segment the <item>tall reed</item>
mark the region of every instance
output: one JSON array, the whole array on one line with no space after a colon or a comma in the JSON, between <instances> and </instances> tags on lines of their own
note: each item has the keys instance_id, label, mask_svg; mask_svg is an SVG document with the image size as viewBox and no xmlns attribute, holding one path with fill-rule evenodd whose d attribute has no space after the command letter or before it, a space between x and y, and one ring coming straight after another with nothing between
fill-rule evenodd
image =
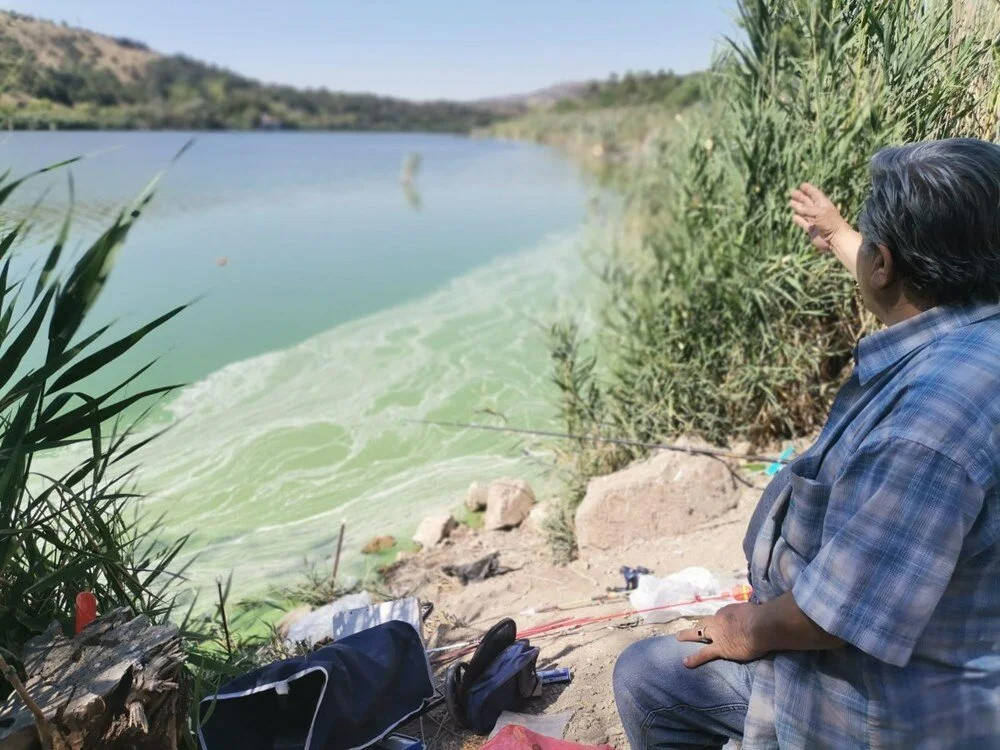
<instances>
[{"instance_id":1,"label":"tall reed","mask_svg":"<svg viewBox=\"0 0 1000 750\"><path fill-rule=\"evenodd\" d=\"M704 111L684 118L678 129L633 176L626 218L640 228L637 241L614 248L602 276L611 300L595 339L580 342L572 323L553 327L554 379L562 394L562 414L569 427L654 441L687 431L718 442L745 439L758 443L810 432L820 424L849 364L855 339L872 325L855 300L852 282L829 257L817 254L793 225L786 204L787 190L806 179L822 186L852 219L866 192L868 158L883 145L954 136L998 137L1000 87L995 4L951 0L743 0L739 4L740 39L729 41L714 63ZM567 455L580 480L633 458L632 451L595 451L582 445Z\"/></svg>"},{"instance_id":2,"label":"tall reed","mask_svg":"<svg viewBox=\"0 0 1000 750\"><path fill-rule=\"evenodd\" d=\"M26 219L0 233L0 654L17 668L23 643L55 620L71 633L75 595L86 590L96 595L101 612L122 606L160 621L172 610L173 561L185 540L162 545L155 537L155 523L138 526L133 505L132 473L124 460L151 438L137 438L123 417L133 408L171 390L165 387L128 392L134 380L145 368L120 379L115 387L93 394L86 385L90 376L106 370L142 338L180 312L181 306L108 343L109 325L83 336L80 329L107 279L117 252L154 193L151 186L68 266L62 256L70 233L69 214L48 253L38 260L39 271L24 278L11 279L11 256L17 251L32 252L22 243L30 224ZM86 455L79 464L56 476L39 473L35 466L38 456L74 445L83 446ZM0 177L0 211L27 178L12 179ZM9 693L10 686L0 679L0 698Z\"/></svg>"}]
</instances>

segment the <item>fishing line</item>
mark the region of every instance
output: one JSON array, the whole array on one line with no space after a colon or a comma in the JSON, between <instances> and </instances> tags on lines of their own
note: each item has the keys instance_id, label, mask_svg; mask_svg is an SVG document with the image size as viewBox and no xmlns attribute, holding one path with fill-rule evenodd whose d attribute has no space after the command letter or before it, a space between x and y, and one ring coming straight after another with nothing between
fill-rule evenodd
<instances>
[{"instance_id":1,"label":"fishing line","mask_svg":"<svg viewBox=\"0 0 1000 750\"><path fill-rule=\"evenodd\" d=\"M420 419L406 419L405 422L461 429L472 429L495 432L584 441L671 451L699 455L703 455L747 461L765 462L769 464L785 464L789 462L789 458L785 456L772 457L753 454L747 454L711 448L682 446L678 444L654 443L627 439L575 434L550 431L457 422Z\"/></svg>"}]
</instances>

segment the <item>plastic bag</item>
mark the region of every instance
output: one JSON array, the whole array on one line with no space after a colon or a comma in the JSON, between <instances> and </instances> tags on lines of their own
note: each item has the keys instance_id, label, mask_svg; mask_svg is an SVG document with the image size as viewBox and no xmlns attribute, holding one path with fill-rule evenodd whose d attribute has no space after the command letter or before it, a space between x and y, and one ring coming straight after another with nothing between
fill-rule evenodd
<instances>
[{"instance_id":1,"label":"plastic bag","mask_svg":"<svg viewBox=\"0 0 1000 750\"><path fill-rule=\"evenodd\" d=\"M608 745L585 745L543 735L519 725L507 725L494 738L487 741L480 750L614 750Z\"/></svg>"},{"instance_id":2,"label":"plastic bag","mask_svg":"<svg viewBox=\"0 0 1000 750\"><path fill-rule=\"evenodd\" d=\"M664 623L683 617L694 617L714 614L722 607L733 602L731 598L700 602L691 602L697 597L717 596L729 590L728 586L724 589L717 578L707 569L700 567L690 567L662 578L651 575L643 575L639 577L637 588L629 593L630 604L638 611L678 602L678 606L651 612L645 612L641 615L645 623Z\"/></svg>"},{"instance_id":3,"label":"plastic bag","mask_svg":"<svg viewBox=\"0 0 1000 750\"><path fill-rule=\"evenodd\" d=\"M573 714L573 711L566 711L556 714L526 714L509 711L504 711L499 717L493 731L489 734L489 739L493 739L503 729L509 725L518 725L548 737L562 738L566 727Z\"/></svg>"}]
</instances>

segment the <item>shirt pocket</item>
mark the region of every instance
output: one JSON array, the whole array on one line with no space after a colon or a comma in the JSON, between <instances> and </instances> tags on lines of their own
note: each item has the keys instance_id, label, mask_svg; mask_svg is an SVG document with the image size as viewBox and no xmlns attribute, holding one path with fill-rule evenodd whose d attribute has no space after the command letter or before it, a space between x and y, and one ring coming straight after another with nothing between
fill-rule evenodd
<instances>
[{"instance_id":1,"label":"shirt pocket","mask_svg":"<svg viewBox=\"0 0 1000 750\"><path fill-rule=\"evenodd\" d=\"M822 531L830 494L829 485L802 475L813 467L806 464L789 466L788 483L774 503L755 541L752 565L755 584L761 583L760 600L773 598L792 589L799 575L820 550L822 541Z\"/></svg>"},{"instance_id":2,"label":"shirt pocket","mask_svg":"<svg viewBox=\"0 0 1000 750\"><path fill-rule=\"evenodd\" d=\"M791 491L786 512L781 525L780 535L791 549L807 560L814 558L821 548L823 528L830 497L830 486L822 482L800 475L793 470L790 474L790 483Z\"/></svg>"},{"instance_id":3,"label":"shirt pocket","mask_svg":"<svg viewBox=\"0 0 1000 750\"><path fill-rule=\"evenodd\" d=\"M767 575L771 585L777 591L784 592L792 589L798 577L820 550L822 541L822 531L830 493L829 486L816 480L803 476L793 468L790 472L789 493L787 504L776 534Z\"/></svg>"},{"instance_id":4,"label":"shirt pocket","mask_svg":"<svg viewBox=\"0 0 1000 750\"><path fill-rule=\"evenodd\" d=\"M780 530L787 511L792 490L791 484L787 484L773 502L755 538L750 563L752 585L759 600L763 602L780 595L784 590L774 590L771 580L771 568L776 545L780 537Z\"/></svg>"}]
</instances>

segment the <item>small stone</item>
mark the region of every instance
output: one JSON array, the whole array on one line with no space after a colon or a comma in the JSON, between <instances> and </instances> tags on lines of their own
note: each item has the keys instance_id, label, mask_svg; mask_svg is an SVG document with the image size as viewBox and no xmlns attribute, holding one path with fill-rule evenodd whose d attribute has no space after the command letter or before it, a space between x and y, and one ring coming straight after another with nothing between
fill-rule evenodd
<instances>
[{"instance_id":1,"label":"small stone","mask_svg":"<svg viewBox=\"0 0 1000 750\"><path fill-rule=\"evenodd\" d=\"M396 546L396 537L386 535L384 536L378 536L368 542L361 550L361 555L373 555L391 548Z\"/></svg>"},{"instance_id":2,"label":"small stone","mask_svg":"<svg viewBox=\"0 0 1000 750\"><path fill-rule=\"evenodd\" d=\"M489 530L509 529L520 525L527 517L535 501L535 496L530 486L524 480L516 479L502 479L492 482L488 491L487 507L484 522L484 529Z\"/></svg>"},{"instance_id":3,"label":"small stone","mask_svg":"<svg viewBox=\"0 0 1000 750\"><path fill-rule=\"evenodd\" d=\"M575 738L577 742L587 745L605 745L609 739L607 730L598 725L590 724L584 729L578 732Z\"/></svg>"},{"instance_id":4,"label":"small stone","mask_svg":"<svg viewBox=\"0 0 1000 750\"><path fill-rule=\"evenodd\" d=\"M487 506L488 491L488 487L478 482L473 482L468 489L465 501L465 505L466 509L473 512L477 512L485 510Z\"/></svg>"},{"instance_id":5,"label":"small stone","mask_svg":"<svg viewBox=\"0 0 1000 750\"><path fill-rule=\"evenodd\" d=\"M421 544L422 548L429 548L438 544L446 538L458 524L451 513L442 513L427 517L421 522L413 536L413 540Z\"/></svg>"}]
</instances>

